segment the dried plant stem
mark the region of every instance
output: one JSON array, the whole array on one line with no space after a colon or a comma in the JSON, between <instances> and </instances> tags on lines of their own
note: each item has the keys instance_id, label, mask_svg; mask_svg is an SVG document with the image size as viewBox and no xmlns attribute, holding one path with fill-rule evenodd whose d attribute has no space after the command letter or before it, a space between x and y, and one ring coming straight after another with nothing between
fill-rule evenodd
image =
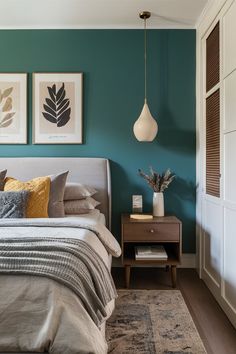
<instances>
[{"instance_id":1,"label":"dried plant stem","mask_svg":"<svg viewBox=\"0 0 236 354\"><path fill-rule=\"evenodd\" d=\"M140 176L145 179L148 184L153 191L156 192L164 192L164 190L168 188L169 184L172 182L175 177L175 175L171 173L170 169L168 169L163 173L161 175L158 173L154 171L152 167L150 167L150 175L146 174L140 169L138 171Z\"/></svg>"}]
</instances>

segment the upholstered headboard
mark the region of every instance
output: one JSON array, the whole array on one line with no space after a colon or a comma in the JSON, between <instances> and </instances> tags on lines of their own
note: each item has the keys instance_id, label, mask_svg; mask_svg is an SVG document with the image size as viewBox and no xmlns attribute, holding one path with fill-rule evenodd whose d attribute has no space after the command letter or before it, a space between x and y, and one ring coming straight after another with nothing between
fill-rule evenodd
<instances>
[{"instance_id":1,"label":"upholstered headboard","mask_svg":"<svg viewBox=\"0 0 236 354\"><path fill-rule=\"evenodd\" d=\"M107 227L110 228L111 224L111 190L110 173L109 160L102 158L82 158L72 157L74 158L66 157L29 157L23 158L19 157L17 158L0 158L0 170L7 169L8 171L7 175L20 179L23 181L39 176L50 175L69 170L68 181L86 184L95 188L98 192L94 197L101 203L98 207L105 216L106 218Z\"/></svg>"}]
</instances>

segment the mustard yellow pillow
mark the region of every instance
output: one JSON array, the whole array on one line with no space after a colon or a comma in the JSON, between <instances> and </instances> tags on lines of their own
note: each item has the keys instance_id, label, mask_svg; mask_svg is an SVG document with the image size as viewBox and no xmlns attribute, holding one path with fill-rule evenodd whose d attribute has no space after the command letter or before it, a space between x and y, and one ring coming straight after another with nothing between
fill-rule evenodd
<instances>
[{"instance_id":1,"label":"mustard yellow pillow","mask_svg":"<svg viewBox=\"0 0 236 354\"><path fill-rule=\"evenodd\" d=\"M22 182L18 180L8 176L5 180L4 191L16 191L25 190L30 191L30 194L28 200L26 212L26 218L44 218L48 217L48 207L50 187L50 177L38 177L26 182Z\"/></svg>"}]
</instances>

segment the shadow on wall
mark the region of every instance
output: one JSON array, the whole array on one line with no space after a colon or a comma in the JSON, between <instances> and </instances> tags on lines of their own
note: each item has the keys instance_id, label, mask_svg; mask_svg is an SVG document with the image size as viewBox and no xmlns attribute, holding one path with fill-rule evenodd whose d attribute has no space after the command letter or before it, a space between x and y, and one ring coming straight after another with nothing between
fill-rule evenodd
<instances>
[{"instance_id":1,"label":"shadow on wall","mask_svg":"<svg viewBox=\"0 0 236 354\"><path fill-rule=\"evenodd\" d=\"M187 213L188 210L182 206L186 203L188 203L195 204L196 200L196 187L194 183L186 181L182 178L176 177L173 183L165 193L166 198L165 199L166 202L165 207L166 212L170 214L182 215L186 214L185 217L189 219L189 215Z\"/></svg>"},{"instance_id":2,"label":"shadow on wall","mask_svg":"<svg viewBox=\"0 0 236 354\"><path fill-rule=\"evenodd\" d=\"M172 57L173 53L171 49L174 43L170 31L164 32L160 40L160 58L161 64L159 68L158 78L160 97L158 111L158 123L160 127L158 134L158 144L167 150L195 156L196 152L196 143L195 125L193 118L195 115L195 100L190 94L190 86L186 87L182 81L182 76L186 74L184 68L178 72L177 65ZM183 117L187 117L190 116L190 121L185 121ZM192 88L196 84L192 81ZM192 71L188 66L188 72ZM185 128L186 125L192 128Z\"/></svg>"},{"instance_id":3,"label":"shadow on wall","mask_svg":"<svg viewBox=\"0 0 236 354\"><path fill-rule=\"evenodd\" d=\"M120 219L121 217L121 213L131 211L127 204L128 197L127 193L129 193L133 188L133 182L130 177L127 171L119 164L111 160L110 161L111 174L112 192L112 232L119 242L120 241L121 229Z\"/></svg>"},{"instance_id":4,"label":"shadow on wall","mask_svg":"<svg viewBox=\"0 0 236 354\"><path fill-rule=\"evenodd\" d=\"M183 237L182 241L183 247L183 252L195 252L196 245L195 244L195 236L196 232L195 227L195 214L192 214L191 208L196 202L196 185L191 181L187 181L177 176L173 183L170 187L165 193L165 210L167 214L171 215L175 215L182 221L184 221L182 225L182 233ZM188 247L185 246L188 245Z\"/></svg>"},{"instance_id":5,"label":"shadow on wall","mask_svg":"<svg viewBox=\"0 0 236 354\"><path fill-rule=\"evenodd\" d=\"M196 135L194 130L192 131L188 130L184 130L178 126L173 118L172 114L167 109L163 108L162 112L160 112L160 116L164 117L164 122L159 123L161 126L161 130L158 134L158 143L167 150L172 151L180 152L186 154L195 156L196 152L195 149L195 145Z\"/></svg>"},{"instance_id":6,"label":"shadow on wall","mask_svg":"<svg viewBox=\"0 0 236 354\"><path fill-rule=\"evenodd\" d=\"M122 165L114 161L110 160L111 171L112 187L112 231L115 237L120 241L121 227L120 221L121 217L121 214L126 212L128 213L132 212L132 195L139 194L143 196L143 212L152 212L152 191L147 186L141 179L138 174L135 176L126 169L124 169Z\"/></svg>"},{"instance_id":7,"label":"shadow on wall","mask_svg":"<svg viewBox=\"0 0 236 354\"><path fill-rule=\"evenodd\" d=\"M179 190L178 191L178 195L177 193L173 193L174 196L175 194L176 199L179 199L180 197L179 196L181 195L181 199L184 200L188 201L193 202L195 203L196 195L196 184L191 181L187 181L177 176L175 180L175 189Z\"/></svg>"}]
</instances>

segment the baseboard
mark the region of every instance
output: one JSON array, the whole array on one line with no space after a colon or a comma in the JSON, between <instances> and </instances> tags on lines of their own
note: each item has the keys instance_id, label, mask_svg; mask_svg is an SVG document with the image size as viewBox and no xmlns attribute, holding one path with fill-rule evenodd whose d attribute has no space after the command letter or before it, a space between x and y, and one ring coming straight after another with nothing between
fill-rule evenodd
<instances>
[{"instance_id":1,"label":"baseboard","mask_svg":"<svg viewBox=\"0 0 236 354\"><path fill-rule=\"evenodd\" d=\"M182 262L180 266L178 267L183 268L196 268L196 254L183 253L182 256ZM120 257L119 259L113 258L112 267L122 267L121 261ZM152 266L145 266L146 267L154 267ZM145 267L144 266L143 264L141 267ZM140 266L136 266L136 267L140 267Z\"/></svg>"},{"instance_id":2,"label":"baseboard","mask_svg":"<svg viewBox=\"0 0 236 354\"><path fill-rule=\"evenodd\" d=\"M196 268L196 254L183 253L182 256L182 264L178 267L183 268Z\"/></svg>"}]
</instances>

